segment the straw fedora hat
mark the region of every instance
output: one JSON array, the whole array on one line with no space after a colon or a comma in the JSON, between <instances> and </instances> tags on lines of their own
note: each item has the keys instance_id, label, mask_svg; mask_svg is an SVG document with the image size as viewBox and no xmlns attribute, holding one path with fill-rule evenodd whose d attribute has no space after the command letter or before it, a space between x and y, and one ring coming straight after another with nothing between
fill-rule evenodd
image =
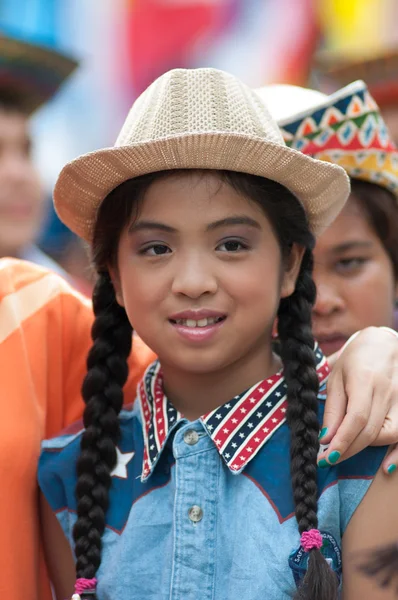
<instances>
[{"instance_id":1,"label":"straw fedora hat","mask_svg":"<svg viewBox=\"0 0 398 600\"><path fill-rule=\"evenodd\" d=\"M398 150L390 137L389 132L378 107L364 82L358 79L329 96L314 90L288 85L267 86L258 90L257 93L277 121L285 141L288 146L316 159L333 163L343 167L350 177L377 184L389 190L398 200Z\"/></svg>"},{"instance_id":2,"label":"straw fedora hat","mask_svg":"<svg viewBox=\"0 0 398 600\"><path fill-rule=\"evenodd\" d=\"M318 235L330 224L340 211L349 194L349 180L344 170L337 166L318 161L286 146L277 125L256 93L232 75L216 69L203 68L194 70L176 69L161 76L134 102L114 147L99 150L82 156L67 164L61 172L54 190L54 204L60 219L73 231L87 241L91 241L99 206L106 196L122 182L151 172L180 169L208 169L237 171L269 178L284 185L297 197L306 210L312 231Z\"/></svg>"}]
</instances>

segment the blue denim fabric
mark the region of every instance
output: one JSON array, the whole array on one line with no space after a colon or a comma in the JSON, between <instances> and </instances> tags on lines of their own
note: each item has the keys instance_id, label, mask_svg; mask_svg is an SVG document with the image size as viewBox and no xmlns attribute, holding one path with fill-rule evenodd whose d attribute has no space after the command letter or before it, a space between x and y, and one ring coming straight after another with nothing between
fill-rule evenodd
<instances>
[{"instance_id":1,"label":"blue denim fabric","mask_svg":"<svg viewBox=\"0 0 398 600\"><path fill-rule=\"evenodd\" d=\"M152 475L145 482L141 481L143 442L141 417L137 406L132 412L124 411L121 415L122 438L118 448L130 460L113 478L101 566L98 573L98 600L257 600L290 599L296 584L288 562L290 553L300 546L290 482L289 430L285 422L239 475L231 473L199 420L191 423L183 419L171 434ZM319 528L331 534L340 546L345 527L364 496L385 455L386 448L370 448L340 465L319 471ZM72 546L72 528L75 521L76 502L74 497L76 460L80 450L80 434L64 435L44 443L39 468L40 486L59 520ZM187 430L195 430L199 435L197 443L191 445L183 440ZM201 520L193 523L188 513L193 506L200 507L203 513Z\"/></svg>"}]
</instances>

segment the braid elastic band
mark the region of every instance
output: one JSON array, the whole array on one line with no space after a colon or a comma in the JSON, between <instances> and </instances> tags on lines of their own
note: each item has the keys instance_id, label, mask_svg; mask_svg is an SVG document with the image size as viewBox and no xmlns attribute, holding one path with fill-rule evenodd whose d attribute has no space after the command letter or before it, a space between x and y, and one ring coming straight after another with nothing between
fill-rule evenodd
<instances>
[{"instance_id":1,"label":"braid elastic band","mask_svg":"<svg viewBox=\"0 0 398 600\"><path fill-rule=\"evenodd\" d=\"M313 549L319 549L323 546L323 541L322 536L319 530L315 529L310 530L305 532L304 531L301 537L300 543L305 552L308 552Z\"/></svg>"},{"instance_id":2,"label":"braid elastic band","mask_svg":"<svg viewBox=\"0 0 398 600\"><path fill-rule=\"evenodd\" d=\"M97 583L97 579L96 578L88 579L82 578L80 578L76 580L75 586L75 590L76 594L80 594L86 591L94 591L96 588Z\"/></svg>"}]
</instances>

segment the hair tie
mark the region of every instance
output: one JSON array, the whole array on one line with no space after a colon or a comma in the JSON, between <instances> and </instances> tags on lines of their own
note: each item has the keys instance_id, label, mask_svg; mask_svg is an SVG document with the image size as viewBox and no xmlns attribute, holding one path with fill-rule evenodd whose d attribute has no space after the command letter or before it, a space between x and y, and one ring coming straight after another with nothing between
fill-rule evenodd
<instances>
[{"instance_id":1,"label":"hair tie","mask_svg":"<svg viewBox=\"0 0 398 600\"><path fill-rule=\"evenodd\" d=\"M97 578L88 579L84 578L80 578L76 580L75 587L75 595L74 593L71 600L81 600L80 594L87 592L95 592L96 587L97 583Z\"/></svg>"},{"instance_id":2,"label":"hair tie","mask_svg":"<svg viewBox=\"0 0 398 600\"><path fill-rule=\"evenodd\" d=\"M305 552L308 552L313 549L320 549L323 544L323 539L321 534L319 530L315 529L311 529L311 530L303 532L302 537L301 535L300 543Z\"/></svg>"}]
</instances>

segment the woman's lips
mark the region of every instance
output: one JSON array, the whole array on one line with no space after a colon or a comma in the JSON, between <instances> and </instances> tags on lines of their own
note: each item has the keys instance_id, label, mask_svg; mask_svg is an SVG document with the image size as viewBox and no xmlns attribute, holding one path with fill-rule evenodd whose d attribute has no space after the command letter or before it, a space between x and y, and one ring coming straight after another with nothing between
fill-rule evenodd
<instances>
[{"instance_id":1,"label":"woman's lips","mask_svg":"<svg viewBox=\"0 0 398 600\"><path fill-rule=\"evenodd\" d=\"M190 326L190 324L181 323L170 319L169 321L173 328L181 337L190 342L201 343L209 340L216 335L223 326L227 317L223 317L215 322L208 323L207 325L197 326ZM214 321L214 319L210 320Z\"/></svg>"},{"instance_id":2,"label":"woman's lips","mask_svg":"<svg viewBox=\"0 0 398 600\"><path fill-rule=\"evenodd\" d=\"M20 204L16 203L9 206L4 206L0 208L0 214L3 218L17 220L30 218L34 211L34 207L30 204Z\"/></svg>"},{"instance_id":3,"label":"woman's lips","mask_svg":"<svg viewBox=\"0 0 398 600\"><path fill-rule=\"evenodd\" d=\"M325 336L319 335L320 336L315 335L315 338L318 342L323 352L327 357L334 353L340 350L347 341L348 337L342 334L334 334L332 335L323 335Z\"/></svg>"}]
</instances>

